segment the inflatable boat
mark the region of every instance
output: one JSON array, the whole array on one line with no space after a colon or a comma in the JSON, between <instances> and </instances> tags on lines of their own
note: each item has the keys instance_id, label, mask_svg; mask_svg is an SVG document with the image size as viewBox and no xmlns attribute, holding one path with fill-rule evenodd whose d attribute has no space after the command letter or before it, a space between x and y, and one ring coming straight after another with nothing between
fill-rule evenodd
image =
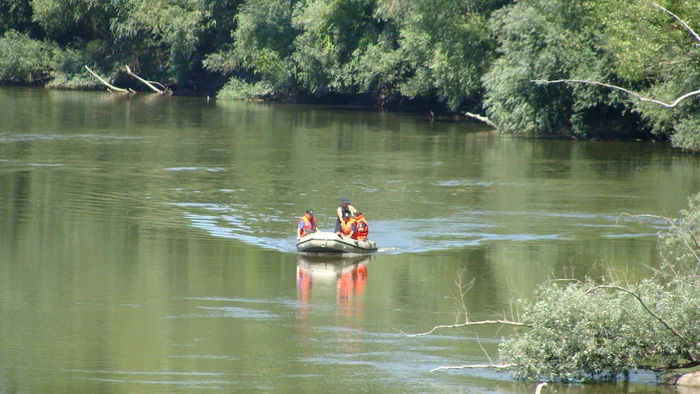
<instances>
[{"instance_id":1,"label":"inflatable boat","mask_svg":"<svg viewBox=\"0 0 700 394\"><path fill-rule=\"evenodd\" d=\"M296 247L298 252L311 253L372 253L377 251L376 243L368 240L364 241L356 240L343 235L329 232L314 232L306 235L297 242Z\"/></svg>"}]
</instances>

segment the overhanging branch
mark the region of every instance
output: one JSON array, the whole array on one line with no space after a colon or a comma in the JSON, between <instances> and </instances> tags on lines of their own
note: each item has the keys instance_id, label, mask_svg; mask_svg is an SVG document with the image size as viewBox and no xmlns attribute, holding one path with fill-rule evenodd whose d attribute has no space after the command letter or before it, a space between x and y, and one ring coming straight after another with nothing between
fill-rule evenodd
<instances>
[{"instance_id":1,"label":"overhanging branch","mask_svg":"<svg viewBox=\"0 0 700 394\"><path fill-rule=\"evenodd\" d=\"M531 80L531 82L538 84L576 83L600 86L621 91L635 97L638 101L656 104L668 108L673 108L683 100L689 97L700 94L700 90L693 91L685 94L671 103L666 103L658 100L647 98L624 88L614 85L593 81L573 79L563 79L561 80L555 80L551 81L545 80Z\"/></svg>"}]
</instances>

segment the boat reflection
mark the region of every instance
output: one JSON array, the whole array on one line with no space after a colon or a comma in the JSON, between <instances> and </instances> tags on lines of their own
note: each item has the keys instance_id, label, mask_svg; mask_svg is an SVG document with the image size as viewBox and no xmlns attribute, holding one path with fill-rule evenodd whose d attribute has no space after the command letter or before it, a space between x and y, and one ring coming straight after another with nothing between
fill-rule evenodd
<instances>
[{"instance_id":1,"label":"boat reflection","mask_svg":"<svg viewBox=\"0 0 700 394\"><path fill-rule=\"evenodd\" d=\"M338 300L341 300L363 294L367 277L367 264L374 259L374 255L313 255L297 254L297 286L299 297L302 302L308 301L315 286L322 283L336 283Z\"/></svg>"},{"instance_id":2,"label":"boat reflection","mask_svg":"<svg viewBox=\"0 0 700 394\"><path fill-rule=\"evenodd\" d=\"M344 347L348 347L347 351L351 351L352 344L357 342L352 337L358 335L364 320L364 293L367 277L367 266L376 256L367 254L355 255L315 255L297 254L297 286L300 311L299 329L302 340L305 344L308 339L307 331L309 322L309 305L319 305L325 302L324 298L330 291L335 293L337 305L337 310L341 325L346 329L340 331L340 340ZM310 303L312 297L317 299Z\"/></svg>"}]
</instances>

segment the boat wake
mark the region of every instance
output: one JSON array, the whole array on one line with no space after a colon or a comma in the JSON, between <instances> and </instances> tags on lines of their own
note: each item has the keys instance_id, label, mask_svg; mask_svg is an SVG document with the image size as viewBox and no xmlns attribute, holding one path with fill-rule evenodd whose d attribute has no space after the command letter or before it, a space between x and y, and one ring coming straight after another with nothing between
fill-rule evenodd
<instances>
[{"instance_id":1,"label":"boat wake","mask_svg":"<svg viewBox=\"0 0 700 394\"><path fill-rule=\"evenodd\" d=\"M493 212L476 211L466 212L462 216L422 219L386 220L370 220L371 231L370 239L377 243L378 253L387 254L415 253L471 247L488 242L508 241L513 242L528 242L542 240L557 240L568 241L583 237L589 237L592 230L596 237L607 238L654 236L663 223L650 222L641 224L637 219L607 215L574 214L570 213L562 214L541 211L533 212ZM248 244L283 252L296 252L295 217L285 217L275 212L266 215L250 213L245 206L189 203L173 203L183 210L184 217L192 227L203 230L213 237L232 239ZM316 215L320 231L325 231L322 223L333 223L333 217ZM644 231L640 232L640 226L645 227Z\"/></svg>"}]
</instances>

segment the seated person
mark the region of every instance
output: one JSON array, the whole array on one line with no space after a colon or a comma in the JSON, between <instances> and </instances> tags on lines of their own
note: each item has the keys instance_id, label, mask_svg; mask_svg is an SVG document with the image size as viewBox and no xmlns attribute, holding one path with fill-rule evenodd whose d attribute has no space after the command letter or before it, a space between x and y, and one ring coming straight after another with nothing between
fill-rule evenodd
<instances>
[{"instance_id":1,"label":"seated person","mask_svg":"<svg viewBox=\"0 0 700 394\"><path fill-rule=\"evenodd\" d=\"M342 225L341 230L336 232L338 234L342 234L348 237L352 237L356 234L357 230L355 219L350 215L348 215L344 217L344 221Z\"/></svg>"},{"instance_id":2,"label":"seated person","mask_svg":"<svg viewBox=\"0 0 700 394\"><path fill-rule=\"evenodd\" d=\"M352 238L359 240L366 241L368 236L369 230L369 226L367 221L364 217L362 213L358 211L355 216L356 230L355 236Z\"/></svg>"},{"instance_id":3,"label":"seated person","mask_svg":"<svg viewBox=\"0 0 700 394\"><path fill-rule=\"evenodd\" d=\"M313 210L309 209L302 218L300 218L298 222L297 233L297 238L298 240L303 237L310 233L313 233L317 231L314 213Z\"/></svg>"}]
</instances>

